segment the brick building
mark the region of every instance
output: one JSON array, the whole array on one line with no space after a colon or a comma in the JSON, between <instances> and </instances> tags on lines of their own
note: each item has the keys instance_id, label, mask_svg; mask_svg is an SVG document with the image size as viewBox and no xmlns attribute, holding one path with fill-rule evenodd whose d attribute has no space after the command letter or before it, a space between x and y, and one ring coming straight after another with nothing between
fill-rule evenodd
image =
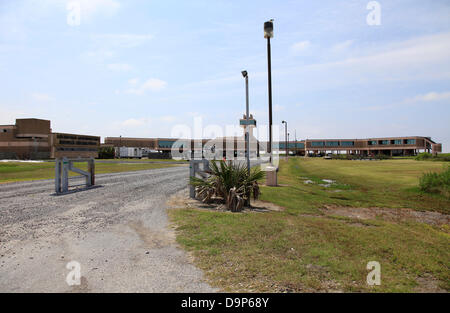
<instances>
[{"instance_id":1,"label":"brick building","mask_svg":"<svg viewBox=\"0 0 450 313\"><path fill-rule=\"evenodd\" d=\"M98 148L100 144L100 137L72 134L52 133L49 120L30 118L26 119L16 119L15 125L0 125L0 159L45 159L58 157L63 154L67 156L86 157L96 157L98 154Z\"/></svg>"}]
</instances>

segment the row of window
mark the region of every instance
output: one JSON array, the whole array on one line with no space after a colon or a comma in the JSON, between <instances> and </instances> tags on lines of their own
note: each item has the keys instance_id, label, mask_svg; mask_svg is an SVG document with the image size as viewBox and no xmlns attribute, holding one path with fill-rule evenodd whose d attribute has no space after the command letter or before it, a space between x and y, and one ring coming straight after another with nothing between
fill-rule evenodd
<instances>
[{"instance_id":1,"label":"row of window","mask_svg":"<svg viewBox=\"0 0 450 313\"><path fill-rule=\"evenodd\" d=\"M158 147L161 148L171 148L173 147L178 148L182 148L184 147L184 143L177 143L174 147L174 143L175 145L176 141L169 141L162 140L158 141Z\"/></svg>"},{"instance_id":2,"label":"row of window","mask_svg":"<svg viewBox=\"0 0 450 313\"><path fill-rule=\"evenodd\" d=\"M81 147L74 148L62 147L58 147L57 146L56 151L69 151L86 152L97 152L98 150L99 149L91 148L79 148Z\"/></svg>"},{"instance_id":3,"label":"row of window","mask_svg":"<svg viewBox=\"0 0 450 313\"><path fill-rule=\"evenodd\" d=\"M414 139L397 139L393 140L388 140L372 141L368 141L368 145L401 145L405 144L408 145L412 145L416 144L416 140Z\"/></svg>"},{"instance_id":4,"label":"row of window","mask_svg":"<svg viewBox=\"0 0 450 313\"><path fill-rule=\"evenodd\" d=\"M96 141L73 141L65 140L61 140L60 139L59 144L64 145L96 145L99 143Z\"/></svg>"},{"instance_id":5,"label":"row of window","mask_svg":"<svg viewBox=\"0 0 450 313\"><path fill-rule=\"evenodd\" d=\"M63 139L80 140L96 141L98 140L94 137L89 137L74 135L70 135L58 134L57 137L59 139Z\"/></svg>"},{"instance_id":6,"label":"row of window","mask_svg":"<svg viewBox=\"0 0 450 313\"><path fill-rule=\"evenodd\" d=\"M329 147L333 147L344 146L349 147L354 146L354 141L341 141L343 142L335 141L314 141L310 143L312 147L322 147L324 146Z\"/></svg>"},{"instance_id":7,"label":"row of window","mask_svg":"<svg viewBox=\"0 0 450 313\"><path fill-rule=\"evenodd\" d=\"M295 149L293 148L300 149L304 149L304 143L290 143L292 142L288 143L288 148L291 149ZM284 142L280 142L279 145L278 149L285 149L286 146ZM274 146L276 146L275 144Z\"/></svg>"},{"instance_id":8,"label":"row of window","mask_svg":"<svg viewBox=\"0 0 450 313\"><path fill-rule=\"evenodd\" d=\"M375 141L377 140L368 141L368 145L372 146L373 145L404 145L402 144L408 145L412 145L416 144L416 140L414 139L396 139L394 140L383 140ZM336 147L341 146L346 147L350 147L354 146L354 141L340 141L342 142L336 141L312 141L311 144L312 147Z\"/></svg>"}]
</instances>

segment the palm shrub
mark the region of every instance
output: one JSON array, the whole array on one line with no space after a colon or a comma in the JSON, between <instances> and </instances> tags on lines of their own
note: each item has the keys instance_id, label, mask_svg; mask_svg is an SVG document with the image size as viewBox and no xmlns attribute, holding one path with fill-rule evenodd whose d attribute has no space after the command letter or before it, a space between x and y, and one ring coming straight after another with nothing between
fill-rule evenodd
<instances>
[{"instance_id":1,"label":"palm shrub","mask_svg":"<svg viewBox=\"0 0 450 313\"><path fill-rule=\"evenodd\" d=\"M264 172L257 168L252 168L249 175L245 165L239 164L233 164L230 160L227 164L225 161L216 162L210 162L210 176L205 179L195 177L191 177L190 184L195 186L196 196L205 203L211 202L214 198L224 202L229 210L234 211L241 211L245 203L249 200L252 195L255 200L259 197L260 191L258 181L264 177Z\"/></svg>"}]
</instances>

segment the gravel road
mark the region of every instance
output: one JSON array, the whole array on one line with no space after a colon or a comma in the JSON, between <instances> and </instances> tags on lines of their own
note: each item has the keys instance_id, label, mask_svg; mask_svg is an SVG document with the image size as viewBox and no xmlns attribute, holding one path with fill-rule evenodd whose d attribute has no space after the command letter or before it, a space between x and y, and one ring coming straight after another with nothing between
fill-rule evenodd
<instances>
[{"instance_id":1,"label":"gravel road","mask_svg":"<svg viewBox=\"0 0 450 313\"><path fill-rule=\"evenodd\" d=\"M168 226L165 201L173 194L187 187L188 167L173 167L145 171L96 175L96 183L100 187L60 196L54 195L54 181L50 180L4 184L0 185L0 292L211 292L216 291L203 281L202 272L190 263L188 255L175 244L173 231ZM70 270L65 267L69 261L79 262L81 269L81 285L70 286L65 282Z\"/></svg>"}]
</instances>

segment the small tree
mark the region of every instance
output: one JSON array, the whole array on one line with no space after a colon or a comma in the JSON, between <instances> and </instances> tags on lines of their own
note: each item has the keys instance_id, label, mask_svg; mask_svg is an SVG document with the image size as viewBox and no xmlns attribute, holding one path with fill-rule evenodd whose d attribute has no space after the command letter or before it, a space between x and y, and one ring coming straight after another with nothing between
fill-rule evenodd
<instances>
[{"instance_id":1,"label":"small tree","mask_svg":"<svg viewBox=\"0 0 450 313\"><path fill-rule=\"evenodd\" d=\"M111 147L108 146L104 147L100 147L99 150L98 158L101 159L113 159L115 156L115 152L114 147Z\"/></svg>"},{"instance_id":2,"label":"small tree","mask_svg":"<svg viewBox=\"0 0 450 313\"><path fill-rule=\"evenodd\" d=\"M260 193L258 181L264 177L264 172L257 168L252 168L249 175L246 165L234 164L231 161L227 163L224 161L216 162L210 162L211 174L208 178L202 179L195 177L191 177L190 184L195 186L197 197L204 202L211 202L213 198L218 198L225 203L228 209L232 211L241 211L245 203L252 195L255 200L259 197Z\"/></svg>"}]
</instances>

